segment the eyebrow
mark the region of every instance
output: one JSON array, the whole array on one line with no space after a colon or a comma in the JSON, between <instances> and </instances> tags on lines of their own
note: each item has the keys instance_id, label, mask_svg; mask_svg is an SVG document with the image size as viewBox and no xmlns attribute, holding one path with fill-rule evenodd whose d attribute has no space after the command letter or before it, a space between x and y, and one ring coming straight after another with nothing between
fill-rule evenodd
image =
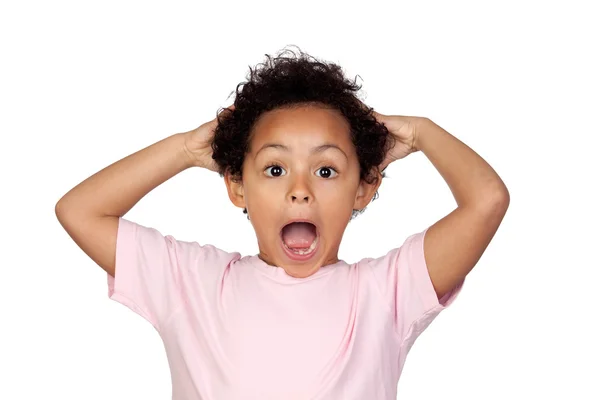
<instances>
[{"instance_id":1,"label":"eyebrow","mask_svg":"<svg viewBox=\"0 0 600 400\"><path fill-rule=\"evenodd\" d=\"M326 150L331 148L339 150L345 157L347 160L348 158L345 152L338 146L330 143L327 143L322 145L311 148L311 154L320 153ZM276 143L267 143L260 148L255 155L255 159L261 151L267 148L274 148L289 152L290 148L284 145Z\"/></svg>"}]
</instances>

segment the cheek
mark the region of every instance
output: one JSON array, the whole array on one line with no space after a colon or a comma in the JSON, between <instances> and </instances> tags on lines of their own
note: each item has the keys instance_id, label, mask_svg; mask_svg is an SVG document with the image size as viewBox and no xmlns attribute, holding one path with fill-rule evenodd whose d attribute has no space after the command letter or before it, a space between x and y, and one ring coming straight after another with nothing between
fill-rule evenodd
<instances>
[{"instance_id":1,"label":"cheek","mask_svg":"<svg viewBox=\"0 0 600 400\"><path fill-rule=\"evenodd\" d=\"M321 199L326 199L327 204L335 203L338 207L347 205L352 206L354 198L356 194L356 185L352 182L338 180L337 182L329 182L323 181L314 189L317 189L316 195Z\"/></svg>"},{"instance_id":2,"label":"cheek","mask_svg":"<svg viewBox=\"0 0 600 400\"><path fill-rule=\"evenodd\" d=\"M321 191L317 194L319 203L319 207L323 213L329 219L336 224L340 221L340 224L344 224L351 214L355 199L356 191L346 186L335 185L337 186L335 188Z\"/></svg>"},{"instance_id":3,"label":"cheek","mask_svg":"<svg viewBox=\"0 0 600 400\"><path fill-rule=\"evenodd\" d=\"M260 187L254 186L249 190L245 190L245 200L248 207L252 213L251 218L254 217L256 223L262 226L267 226L277 219L279 209L282 207L281 202L278 198L277 192L267 187Z\"/></svg>"}]
</instances>

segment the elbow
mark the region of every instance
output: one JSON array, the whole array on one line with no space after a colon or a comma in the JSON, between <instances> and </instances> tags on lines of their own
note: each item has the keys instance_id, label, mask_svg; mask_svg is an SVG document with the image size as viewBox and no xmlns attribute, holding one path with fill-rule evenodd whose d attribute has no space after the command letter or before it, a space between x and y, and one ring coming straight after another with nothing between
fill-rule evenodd
<instances>
[{"instance_id":1,"label":"elbow","mask_svg":"<svg viewBox=\"0 0 600 400\"><path fill-rule=\"evenodd\" d=\"M498 190L498 191L494 198L495 198L494 203L495 201L496 207L507 209L510 203L510 194L508 190L505 185L502 185L502 188Z\"/></svg>"},{"instance_id":2,"label":"elbow","mask_svg":"<svg viewBox=\"0 0 600 400\"><path fill-rule=\"evenodd\" d=\"M484 206L487 213L492 213L493 215L497 215L501 220L507 212L510 202L510 194L506 188L504 187L496 192L490 195Z\"/></svg>"},{"instance_id":3,"label":"elbow","mask_svg":"<svg viewBox=\"0 0 600 400\"><path fill-rule=\"evenodd\" d=\"M487 191L475 201L471 202L470 207L475 209L482 213L487 215L491 213L504 215L509 207L510 201L510 194L505 186Z\"/></svg>"}]
</instances>

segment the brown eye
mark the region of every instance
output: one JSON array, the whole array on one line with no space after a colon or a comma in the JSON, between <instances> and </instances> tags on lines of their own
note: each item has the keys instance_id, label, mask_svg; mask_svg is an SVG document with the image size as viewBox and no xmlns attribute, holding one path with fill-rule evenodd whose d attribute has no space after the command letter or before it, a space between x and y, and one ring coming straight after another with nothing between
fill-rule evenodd
<instances>
[{"instance_id":1,"label":"brown eye","mask_svg":"<svg viewBox=\"0 0 600 400\"><path fill-rule=\"evenodd\" d=\"M332 167L324 166L326 167L323 167L319 168L317 172L319 177L327 179L333 177L337 175L337 171Z\"/></svg>"},{"instance_id":2,"label":"brown eye","mask_svg":"<svg viewBox=\"0 0 600 400\"><path fill-rule=\"evenodd\" d=\"M271 165L266 168L265 171L269 177L277 177L285 175L284 171L286 171L283 168L278 165ZM271 174L268 173L269 170L271 170Z\"/></svg>"}]
</instances>

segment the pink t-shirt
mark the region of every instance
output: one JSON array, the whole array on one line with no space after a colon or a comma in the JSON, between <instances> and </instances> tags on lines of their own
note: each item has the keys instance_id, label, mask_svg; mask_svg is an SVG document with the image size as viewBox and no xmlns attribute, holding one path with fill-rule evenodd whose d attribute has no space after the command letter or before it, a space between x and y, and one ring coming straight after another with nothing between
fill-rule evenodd
<instances>
[{"instance_id":1,"label":"pink t-shirt","mask_svg":"<svg viewBox=\"0 0 600 400\"><path fill-rule=\"evenodd\" d=\"M426 230L408 237L403 245L378 258L366 258L350 265L343 261L323 267L310 277L298 278L287 275L283 268L270 266L255 255L242 257L236 252L230 254L211 245L177 240L154 229L120 218L116 251L116 277L107 274L110 298L128 307L151 323L162 338L171 370L172 400L283 400L395 400L399 378L407 355L414 342L440 312L452 303L462 288L464 280L438 302L424 259L423 240Z\"/></svg>"}]
</instances>

